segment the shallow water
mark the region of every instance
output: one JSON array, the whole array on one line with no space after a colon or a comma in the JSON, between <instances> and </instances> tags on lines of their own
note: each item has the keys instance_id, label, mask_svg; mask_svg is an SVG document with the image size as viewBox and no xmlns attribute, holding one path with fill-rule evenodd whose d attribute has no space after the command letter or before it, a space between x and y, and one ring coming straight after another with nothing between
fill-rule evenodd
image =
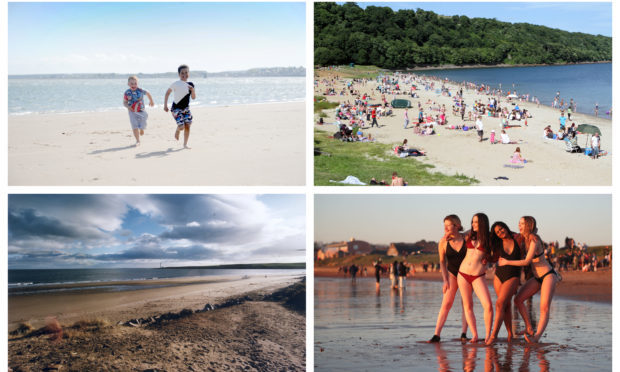
<instances>
[{"instance_id":1,"label":"shallow water","mask_svg":"<svg viewBox=\"0 0 620 372\"><path fill-rule=\"evenodd\" d=\"M315 320L314 341L315 371L351 370L359 371L398 370L433 371L550 371L611 370L612 350L611 330L612 308L610 304L566 300L558 297L553 299L549 323L539 345L529 346L520 339L509 345L506 341L506 330L502 329L494 346L462 344L458 339L461 329L461 312L459 295L442 331L442 341L439 345L425 343L433 334L437 315L441 302L441 282L433 282L408 280L405 290L389 290L389 280L382 279L380 292L376 293L374 278L360 278L356 280L333 278L316 278L315 283ZM482 321L482 308L476 297L474 308L479 336L484 335L484 325ZM535 321L539 313L539 296L535 295L532 304ZM523 329L523 321L515 320L518 331ZM494 290L490 288L493 302L495 298Z\"/></svg>"}]
</instances>

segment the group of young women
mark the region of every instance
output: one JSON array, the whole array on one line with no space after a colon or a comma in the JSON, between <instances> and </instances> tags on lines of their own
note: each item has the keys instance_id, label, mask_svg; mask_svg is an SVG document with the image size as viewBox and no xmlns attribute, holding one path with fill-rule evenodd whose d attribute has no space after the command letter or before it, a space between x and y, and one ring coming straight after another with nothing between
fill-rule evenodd
<instances>
[{"instance_id":1,"label":"group of young women","mask_svg":"<svg viewBox=\"0 0 620 372\"><path fill-rule=\"evenodd\" d=\"M494 343L503 322L508 333L508 342L513 339L511 299L514 295L514 302L524 321L526 330L524 336L528 342L538 342L548 323L550 306L559 276L545 258L543 244L537 233L536 220L530 216L523 216L519 222L519 234L513 234L504 222L495 222L490 229L488 217L483 213L478 213L473 216L470 231L464 234L460 219L455 215L450 215L444 218L444 234L439 244L439 254L441 271L443 279L443 298L436 325L435 333L429 342L439 342L441 331L454 301L457 290L460 290L464 317L462 323L461 340L467 340L466 334L468 326L472 333L471 343L478 342L478 336L475 315L473 311L473 292L479 299L484 310L485 337L484 341L488 345ZM540 318L535 332L524 302L540 291ZM493 285L497 295L495 307L495 321L493 321L493 307L485 276L488 263L497 262ZM522 267L531 267L532 277L519 287Z\"/></svg>"}]
</instances>

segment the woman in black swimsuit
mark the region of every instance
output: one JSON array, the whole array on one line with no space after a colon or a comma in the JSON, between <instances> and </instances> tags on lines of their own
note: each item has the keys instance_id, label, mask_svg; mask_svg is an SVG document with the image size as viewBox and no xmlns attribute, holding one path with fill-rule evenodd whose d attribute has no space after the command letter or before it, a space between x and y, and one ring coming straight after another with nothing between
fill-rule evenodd
<instances>
[{"instance_id":1,"label":"woman in black swimsuit","mask_svg":"<svg viewBox=\"0 0 620 372\"><path fill-rule=\"evenodd\" d=\"M536 220L530 216L523 216L519 222L519 229L525 240L525 245L527 249L527 253L525 259L521 260L510 260L500 257L498 265L524 266L531 265L533 276L518 291L514 301L524 321L526 328L526 332L525 337L528 342L537 342L540 338L545 330L549 320L549 310L556 286L559 281L559 276L545 258L541 239L537 234ZM540 318L535 335L524 301L532 297L540 290Z\"/></svg>"},{"instance_id":2,"label":"woman in black swimsuit","mask_svg":"<svg viewBox=\"0 0 620 372\"><path fill-rule=\"evenodd\" d=\"M429 342L439 342L441 332L454 301L456 293L458 290L457 280L458 270L462 261L466 254L466 250L463 237L459 232L463 230L459 217L455 215L450 215L444 218L444 237L439 241L438 250L443 281L443 298L441 307L438 316L434 335ZM467 324L464 315L462 318L462 330L461 339L466 339Z\"/></svg>"},{"instance_id":3,"label":"woman in black swimsuit","mask_svg":"<svg viewBox=\"0 0 620 372\"><path fill-rule=\"evenodd\" d=\"M495 272L495 276L493 284L497 297L495 309L496 317L495 316L493 331L491 337L487 342L487 345L493 344L504 321L506 328L508 335L508 342L512 341L512 308L511 301L517 290L520 280L521 268L517 266L498 266ZM514 238L513 234L504 222L495 222L491 228L491 244L493 252L495 258L500 257L509 260L519 260L521 256L520 246Z\"/></svg>"}]
</instances>

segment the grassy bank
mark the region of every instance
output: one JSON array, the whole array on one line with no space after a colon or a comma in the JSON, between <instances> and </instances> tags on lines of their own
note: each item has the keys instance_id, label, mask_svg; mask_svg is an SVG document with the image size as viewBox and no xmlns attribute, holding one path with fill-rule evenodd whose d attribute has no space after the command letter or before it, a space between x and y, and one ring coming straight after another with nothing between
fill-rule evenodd
<instances>
[{"instance_id":1,"label":"grassy bank","mask_svg":"<svg viewBox=\"0 0 620 372\"><path fill-rule=\"evenodd\" d=\"M353 142L342 142L329 137L334 133L315 130L314 147L322 153L314 157L315 171L315 185L332 186L341 184L330 182L330 180L341 181L351 174L367 184L373 176L379 181L383 179L390 183L392 172L396 171L410 185L439 185L448 186L471 185L477 183L477 180L461 175L448 176L443 174L429 171L435 166L429 164L425 164L413 158L399 158L395 156L390 144Z\"/></svg>"}]
</instances>

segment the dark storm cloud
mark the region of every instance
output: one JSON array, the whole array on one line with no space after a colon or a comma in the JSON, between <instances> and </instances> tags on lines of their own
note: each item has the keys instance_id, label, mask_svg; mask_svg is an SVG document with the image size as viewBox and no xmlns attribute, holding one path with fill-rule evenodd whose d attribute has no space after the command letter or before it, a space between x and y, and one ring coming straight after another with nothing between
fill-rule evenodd
<instances>
[{"instance_id":1,"label":"dark storm cloud","mask_svg":"<svg viewBox=\"0 0 620 372\"><path fill-rule=\"evenodd\" d=\"M8 231L11 239L32 239L36 238L45 239L55 239L59 238L74 239L95 239L104 238L105 234L96 228L71 225L65 223L55 218L38 215L34 209L14 209L10 208L8 219Z\"/></svg>"}]
</instances>

